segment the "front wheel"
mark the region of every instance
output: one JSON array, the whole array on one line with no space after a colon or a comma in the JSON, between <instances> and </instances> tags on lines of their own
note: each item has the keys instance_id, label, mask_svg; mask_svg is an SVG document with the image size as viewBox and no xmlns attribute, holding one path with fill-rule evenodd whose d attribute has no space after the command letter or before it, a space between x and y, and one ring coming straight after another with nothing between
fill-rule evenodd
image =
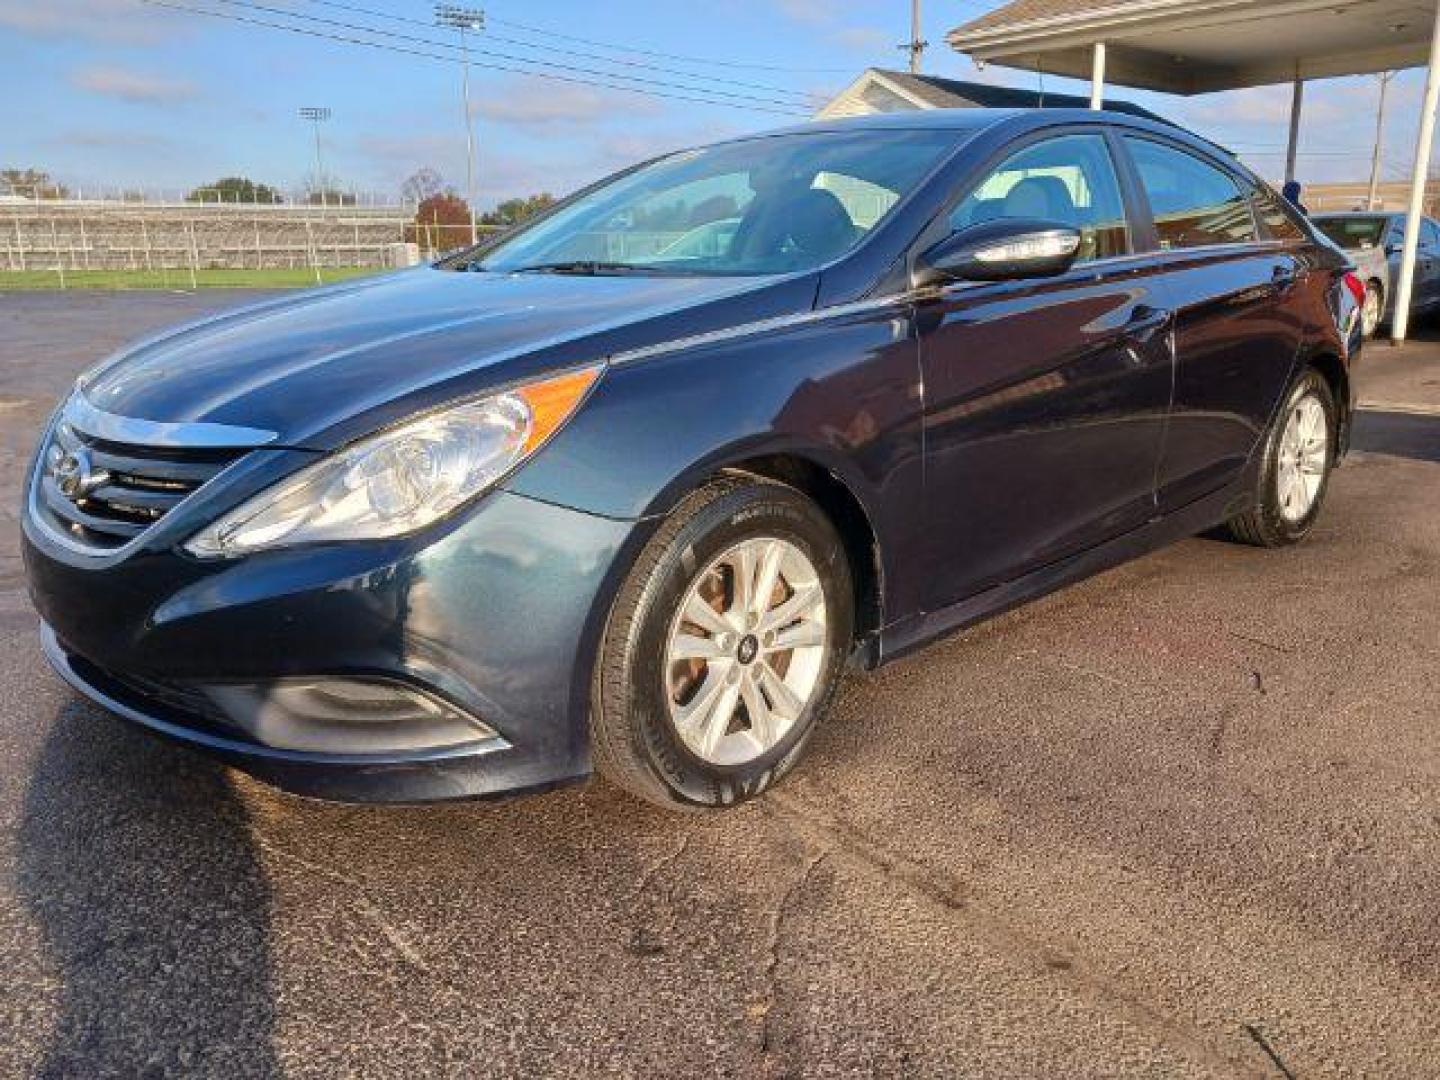
<instances>
[{"instance_id":1,"label":"front wheel","mask_svg":"<svg viewBox=\"0 0 1440 1080\"><path fill-rule=\"evenodd\" d=\"M1236 539L1259 546L1278 547L1296 543L1310 532L1320 512L1335 459L1337 411L1329 384L1316 370L1309 369L1296 381L1271 426L1265 442L1254 508L1227 523Z\"/></svg>"},{"instance_id":2,"label":"front wheel","mask_svg":"<svg viewBox=\"0 0 1440 1080\"><path fill-rule=\"evenodd\" d=\"M852 640L853 594L845 547L826 516L799 492L776 483L736 476L711 483L685 499L646 546L616 600L604 638L592 696L591 731L595 763L602 774L631 793L664 806L702 808L732 805L766 790L795 764L834 691Z\"/></svg>"}]
</instances>

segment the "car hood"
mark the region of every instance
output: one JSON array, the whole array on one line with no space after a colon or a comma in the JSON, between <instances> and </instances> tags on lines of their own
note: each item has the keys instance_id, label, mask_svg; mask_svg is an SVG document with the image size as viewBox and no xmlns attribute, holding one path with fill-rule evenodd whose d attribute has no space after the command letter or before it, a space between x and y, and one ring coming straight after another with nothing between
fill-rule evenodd
<instances>
[{"instance_id":1,"label":"car hood","mask_svg":"<svg viewBox=\"0 0 1440 1080\"><path fill-rule=\"evenodd\" d=\"M424 267L359 282L301 293L233 311L177 328L128 348L81 380L82 392L93 406L113 414L152 421L221 423L276 432L278 444L322 449L396 417L557 367L601 359L618 350L646 346L743 322L809 309L815 295L813 275L781 279L517 274L445 271Z\"/></svg>"}]
</instances>

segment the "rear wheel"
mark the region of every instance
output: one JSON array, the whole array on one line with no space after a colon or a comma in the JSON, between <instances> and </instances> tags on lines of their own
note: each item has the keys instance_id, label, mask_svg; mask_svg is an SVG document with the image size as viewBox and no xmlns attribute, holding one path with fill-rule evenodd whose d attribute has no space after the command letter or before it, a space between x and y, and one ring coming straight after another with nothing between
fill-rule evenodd
<instances>
[{"instance_id":1,"label":"rear wheel","mask_svg":"<svg viewBox=\"0 0 1440 1080\"><path fill-rule=\"evenodd\" d=\"M615 603L604 640L593 693L591 729L596 764L602 774L634 794L662 805L701 808L731 805L764 791L794 765L831 697L851 644L853 601L850 572L843 544L825 515L800 493L776 483L729 477L698 490L674 512L643 551Z\"/></svg>"},{"instance_id":2,"label":"rear wheel","mask_svg":"<svg viewBox=\"0 0 1440 1080\"><path fill-rule=\"evenodd\" d=\"M1317 371L1309 369L1295 382L1267 435L1253 510L1230 520L1229 529L1238 540L1260 546L1275 547L1296 543L1309 533L1321 511L1335 457L1336 433L1336 406L1328 383Z\"/></svg>"}]
</instances>

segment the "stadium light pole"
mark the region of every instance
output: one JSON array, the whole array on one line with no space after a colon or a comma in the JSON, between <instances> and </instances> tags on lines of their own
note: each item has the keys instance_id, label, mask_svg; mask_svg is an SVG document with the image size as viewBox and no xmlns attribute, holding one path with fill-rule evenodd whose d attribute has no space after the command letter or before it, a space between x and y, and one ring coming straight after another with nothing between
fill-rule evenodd
<instances>
[{"instance_id":1,"label":"stadium light pole","mask_svg":"<svg viewBox=\"0 0 1440 1080\"><path fill-rule=\"evenodd\" d=\"M448 4L436 4L434 9L436 25L458 30L462 55L462 101L466 131L466 185L467 207L470 224L470 241L473 246L478 240L476 211L474 126L469 93L470 73L467 31L483 31L485 18L483 10Z\"/></svg>"},{"instance_id":2,"label":"stadium light pole","mask_svg":"<svg viewBox=\"0 0 1440 1080\"><path fill-rule=\"evenodd\" d=\"M300 117L312 123L314 131L316 162L316 175L322 207L327 205L326 179L324 174L321 147L320 124L330 119L333 111L328 107L300 107L299 112Z\"/></svg>"}]
</instances>

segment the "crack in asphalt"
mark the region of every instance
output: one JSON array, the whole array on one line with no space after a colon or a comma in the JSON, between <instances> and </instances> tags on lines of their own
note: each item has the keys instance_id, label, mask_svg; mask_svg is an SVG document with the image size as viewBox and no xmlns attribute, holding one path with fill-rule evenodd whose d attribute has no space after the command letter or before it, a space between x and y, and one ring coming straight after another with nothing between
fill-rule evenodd
<instances>
[{"instance_id":1,"label":"crack in asphalt","mask_svg":"<svg viewBox=\"0 0 1440 1080\"><path fill-rule=\"evenodd\" d=\"M774 1051L776 1044L773 1022L773 1016L778 984L781 947L788 913L797 896L807 887L819 865L832 853L828 850L823 850L807 861L801 873L782 895L772 911L767 939L767 961L765 969L765 991L760 1001L754 1004L749 1012L760 1022L760 1053L763 1060L768 1060Z\"/></svg>"},{"instance_id":2,"label":"crack in asphalt","mask_svg":"<svg viewBox=\"0 0 1440 1080\"><path fill-rule=\"evenodd\" d=\"M1243 1029L1271 1060L1282 1075L1288 1080L1296 1080L1295 1075L1286 1065L1262 1034L1255 1026L1247 1023L1243 1025Z\"/></svg>"},{"instance_id":3,"label":"crack in asphalt","mask_svg":"<svg viewBox=\"0 0 1440 1080\"><path fill-rule=\"evenodd\" d=\"M645 898L660 875L677 863L688 851L693 835L686 831L675 849L657 859L643 870L629 898L636 924L632 929L627 951L638 956L653 956L664 952L663 933L673 930L679 918L672 902L675 889L673 881L662 898L670 909L670 918L663 931L652 925L656 920L645 917L641 910Z\"/></svg>"},{"instance_id":4,"label":"crack in asphalt","mask_svg":"<svg viewBox=\"0 0 1440 1080\"><path fill-rule=\"evenodd\" d=\"M1231 1044L1221 1044L1206 1033L1144 1001L1139 995L1078 956L1078 949L1057 950L991 912L975 905L959 877L913 858L867 836L860 827L804 800L792 791L779 790L767 795L777 811L789 819L803 836L823 849L862 867L880 871L885 877L909 888L947 912L964 912L964 921L987 943L1010 955L1029 961L1067 983L1078 995L1112 1011L1140 1029L1152 1031L1197 1060L1213 1068L1250 1076L1267 1076L1270 1069L1257 1065L1251 1052Z\"/></svg>"},{"instance_id":5,"label":"crack in asphalt","mask_svg":"<svg viewBox=\"0 0 1440 1080\"><path fill-rule=\"evenodd\" d=\"M429 975L431 969L422 956L390 922L381 909L366 897L364 883L329 867L309 861L286 850L264 836L254 827L249 830L254 845L275 858L343 886L343 903L377 931L399 958L419 971Z\"/></svg>"},{"instance_id":6,"label":"crack in asphalt","mask_svg":"<svg viewBox=\"0 0 1440 1080\"><path fill-rule=\"evenodd\" d=\"M1295 649L1291 647L1283 646L1261 638L1234 631L1227 631L1227 635L1234 639L1263 647L1287 655L1294 655Z\"/></svg>"},{"instance_id":7,"label":"crack in asphalt","mask_svg":"<svg viewBox=\"0 0 1440 1080\"><path fill-rule=\"evenodd\" d=\"M676 863L687 851L693 836L687 832L682 835L680 843L675 850L657 859L642 872L630 897L632 903L639 900L648 889L658 875Z\"/></svg>"}]
</instances>

